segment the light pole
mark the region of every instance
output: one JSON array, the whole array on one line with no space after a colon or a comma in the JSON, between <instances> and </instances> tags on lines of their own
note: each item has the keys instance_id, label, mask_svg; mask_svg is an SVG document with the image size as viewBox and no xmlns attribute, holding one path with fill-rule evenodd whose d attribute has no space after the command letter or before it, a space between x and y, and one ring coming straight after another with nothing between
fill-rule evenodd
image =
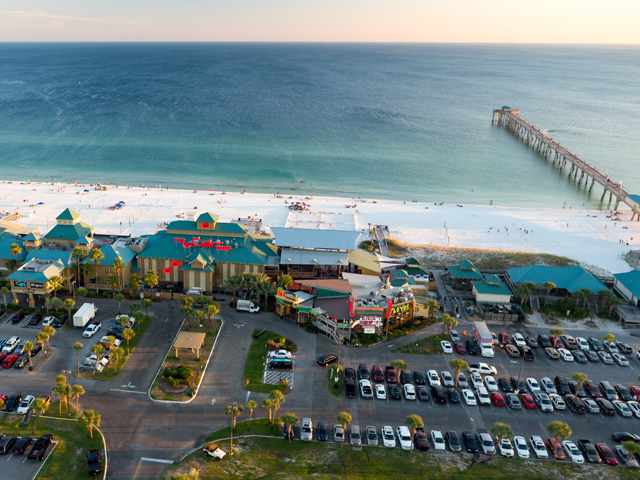
<instances>
[{"instance_id":1,"label":"light pole","mask_svg":"<svg viewBox=\"0 0 640 480\"><path fill-rule=\"evenodd\" d=\"M72 281L71 282L72 290L74 302L75 302L75 287L76 281L74 280Z\"/></svg>"},{"instance_id":2,"label":"light pole","mask_svg":"<svg viewBox=\"0 0 640 480\"><path fill-rule=\"evenodd\" d=\"M522 358L521 365L518 378L518 383L516 387L516 396L519 392L519 389L521 378L524 362L524 358L525 358L524 352L520 352L522 353Z\"/></svg>"}]
</instances>

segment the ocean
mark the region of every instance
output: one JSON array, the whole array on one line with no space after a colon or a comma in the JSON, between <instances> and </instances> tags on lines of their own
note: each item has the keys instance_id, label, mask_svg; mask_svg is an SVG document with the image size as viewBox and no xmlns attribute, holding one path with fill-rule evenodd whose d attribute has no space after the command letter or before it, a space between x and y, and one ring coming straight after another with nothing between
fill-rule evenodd
<instances>
[{"instance_id":1,"label":"ocean","mask_svg":"<svg viewBox=\"0 0 640 480\"><path fill-rule=\"evenodd\" d=\"M0 179L96 182L198 189L360 197L470 204L533 207L602 207L598 187L590 194L524 146L508 132L491 124L493 107L509 106L520 110L522 116L633 192L640 192L640 46L457 45L439 44L290 44L186 43L73 44L0 44Z\"/></svg>"}]
</instances>

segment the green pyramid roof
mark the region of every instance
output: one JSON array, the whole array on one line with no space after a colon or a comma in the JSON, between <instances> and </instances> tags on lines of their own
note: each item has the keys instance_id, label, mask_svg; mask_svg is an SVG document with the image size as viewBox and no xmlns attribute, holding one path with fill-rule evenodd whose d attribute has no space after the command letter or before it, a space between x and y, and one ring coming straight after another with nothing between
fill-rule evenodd
<instances>
[{"instance_id":1,"label":"green pyramid roof","mask_svg":"<svg viewBox=\"0 0 640 480\"><path fill-rule=\"evenodd\" d=\"M218 215L212 214L208 212L202 214L197 217L197 222L206 222L215 223L218 221L219 217Z\"/></svg>"},{"instance_id":2,"label":"green pyramid roof","mask_svg":"<svg viewBox=\"0 0 640 480\"><path fill-rule=\"evenodd\" d=\"M80 218L80 214L68 208L67 208L56 218L59 220L75 220L79 218Z\"/></svg>"}]
</instances>

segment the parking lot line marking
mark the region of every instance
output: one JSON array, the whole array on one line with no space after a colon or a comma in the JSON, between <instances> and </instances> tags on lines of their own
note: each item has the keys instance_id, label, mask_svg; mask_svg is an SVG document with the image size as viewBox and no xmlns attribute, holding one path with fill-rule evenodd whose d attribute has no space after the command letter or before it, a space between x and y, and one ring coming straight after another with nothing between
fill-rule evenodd
<instances>
[{"instance_id":1,"label":"parking lot line marking","mask_svg":"<svg viewBox=\"0 0 640 480\"><path fill-rule=\"evenodd\" d=\"M116 389L110 389L111 391L115 391L128 393L145 394L146 396L147 392L134 391L130 390Z\"/></svg>"},{"instance_id":2,"label":"parking lot line marking","mask_svg":"<svg viewBox=\"0 0 640 480\"><path fill-rule=\"evenodd\" d=\"M252 392L248 391L246 396L245 403L247 403L249 399L249 397L251 393Z\"/></svg>"},{"instance_id":3,"label":"parking lot line marking","mask_svg":"<svg viewBox=\"0 0 640 480\"><path fill-rule=\"evenodd\" d=\"M144 461L151 462L168 464L172 464L175 462L171 460L162 459L158 459L145 457L141 457L141 458L140 462Z\"/></svg>"},{"instance_id":4,"label":"parking lot line marking","mask_svg":"<svg viewBox=\"0 0 640 480\"><path fill-rule=\"evenodd\" d=\"M12 454L8 457L7 461L8 461L12 458L13 454Z\"/></svg>"},{"instance_id":5,"label":"parking lot line marking","mask_svg":"<svg viewBox=\"0 0 640 480\"><path fill-rule=\"evenodd\" d=\"M134 479L136 478L140 468L142 461L142 457L139 462L132 478L132 480L136 480Z\"/></svg>"}]
</instances>

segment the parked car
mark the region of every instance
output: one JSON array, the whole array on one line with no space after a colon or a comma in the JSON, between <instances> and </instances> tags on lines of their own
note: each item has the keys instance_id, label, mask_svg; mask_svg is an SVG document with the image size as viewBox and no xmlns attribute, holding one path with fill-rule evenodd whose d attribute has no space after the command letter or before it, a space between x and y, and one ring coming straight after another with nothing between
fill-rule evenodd
<instances>
[{"instance_id":1,"label":"parked car","mask_svg":"<svg viewBox=\"0 0 640 480\"><path fill-rule=\"evenodd\" d=\"M516 453L519 458L530 458L530 452L526 442L525 438L521 436L514 436L513 441L513 445Z\"/></svg>"},{"instance_id":2,"label":"parked car","mask_svg":"<svg viewBox=\"0 0 640 480\"><path fill-rule=\"evenodd\" d=\"M465 348L463 343L459 341L453 343L453 346L457 354L462 355L466 354L467 352Z\"/></svg>"},{"instance_id":3,"label":"parked car","mask_svg":"<svg viewBox=\"0 0 640 480\"><path fill-rule=\"evenodd\" d=\"M522 347L526 346L526 341L523 335L519 333L514 333L512 337L514 342L517 347Z\"/></svg>"},{"instance_id":4,"label":"parked car","mask_svg":"<svg viewBox=\"0 0 640 480\"><path fill-rule=\"evenodd\" d=\"M416 431L413 438L414 445L416 449L423 451L428 451L430 447L429 440L427 435L421 427L420 431Z\"/></svg>"},{"instance_id":5,"label":"parked car","mask_svg":"<svg viewBox=\"0 0 640 480\"><path fill-rule=\"evenodd\" d=\"M32 441L32 437L26 436L20 438L14 445L12 450L12 454L15 455L23 455L27 448L31 445Z\"/></svg>"},{"instance_id":6,"label":"parked car","mask_svg":"<svg viewBox=\"0 0 640 480\"><path fill-rule=\"evenodd\" d=\"M490 366L486 363L473 363L469 364L468 371L471 372L476 372L480 374L487 375L496 375L497 371L495 367Z\"/></svg>"},{"instance_id":7,"label":"parked car","mask_svg":"<svg viewBox=\"0 0 640 480\"><path fill-rule=\"evenodd\" d=\"M341 424L338 424L334 425L334 442L339 443L343 442L344 436L344 430Z\"/></svg>"},{"instance_id":8,"label":"parked car","mask_svg":"<svg viewBox=\"0 0 640 480\"><path fill-rule=\"evenodd\" d=\"M417 394L418 400L423 401L428 401L430 397L429 394L428 390L426 386L421 385L417 387Z\"/></svg>"},{"instance_id":9,"label":"parked car","mask_svg":"<svg viewBox=\"0 0 640 480\"><path fill-rule=\"evenodd\" d=\"M311 441L313 438L313 424L311 418L302 418L300 424L300 439L304 441Z\"/></svg>"},{"instance_id":10,"label":"parked car","mask_svg":"<svg viewBox=\"0 0 640 480\"><path fill-rule=\"evenodd\" d=\"M373 392L371 384L369 380L365 379L361 379L359 382L360 387L360 391L362 398L373 398Z\"/></svg>"},{"instance_id":11,"label":"parked car","mask_svg":"<svg viewBox=\"0 0 640 480\"><path fill-rule=\"evenodd\" d=\"M520 352L518 348L517 347L513 345L509 344L505 345L505 351L509 357L518 357L520 356Z\"/></svg>"},{"instance_id":12,"label":"parked car","mask_svg":"<svg viewBox=\"0 0 640 480\"><path fill-rule=\"evenodd\" d=\"M616 432L612 434L612 436L613 440L621 443L627 441L635 441L635 442L640 444L640 436L626 432Z\"/></svg>"},{"instance_id":13,"label":"parked car","mask_svg":"<svg viewBox=\"0 0 640 480\"><path fill-rule=\"evenodd\" d=\"M602 414L611 416L615 415L615 408L612 403L608 400L604 398L599 398L595 400L599 407Z\"/></svg>"},{"instance_id":14,"label":"parked car","mask_svg":"<svg viewBox=\"0 0 640 480\"><path fill-rule=\"evenodd\" d=\"M506 393L510 393L514 391L513 386L509 380L509 379L505 377L502 377L497 380L498 385L502 391Z\"/></svg>"},{"instance_id":15,"label":"parked car","mask_svg":"<svg viewBox=\"0 0 640 480\"><path fill-rule=\"evenodd\" d=\"M548 458L548 454L543 441L540 436L535 435L530 437L529 442L537 458Z\"/></svg>"},{"instance_id":16,"label":"parked car","mask_svg":"<svg viewBox=\"0 0 640 480\"><path fill-rule=\"evenodd\" d=\"M2 368L6 368L7 369L13 367L13 366L16 362L18 360L19 356L18 354L9 354L11 355L7 355L2 361L2 365L1 363Z\"/></svg>"},{"instance_id":17,"label":"parked car","mask_svg":"<svg viewBox=\"0 0 640 480\"><path fill-rule=\"evenodd\" d=\"M322 366L326 366L337 361L338 359L337 355L331 354L327 354L320 356L317 361L318 364Z\"/></svg>"},{"instance_id":18,"label":"parked car","mask_svg":"<svg viewBox=\"0 0 640 480\"><path fill-rule=\"evenodd\" d=\"M403 390L405 399L409 401L415 401L416 399L416 395L415 388L412 384L408 383L407 383L403 385Z\"/></svg>"},{"instance_id":19,"label":"parked car","mask_svg":"<svg viewBox=\"0 0 640 480\"><path fill-rule=\"evenodd\" d=\"M445 391L443 387L437 385L431 387L432 391L432 395L434 402L439 403L448 403L448 399Z\"/></svg>"},{"instance_id":20,"label":"parked car","mask_svg":"<svg viewBox=\"0 0 640 480\"><path fill-rule=\"evenodd\" d=\"M412 446L412 438L408 427L401 425L396 428L396 434L400 443L401 448L405 450L410 450Z\"/></svg>"},{"instance_id":21,"label":"parked car","mask_svg":"<svg viewBox=\"0 0 640 480\"><path fill-rule=\"evenodd\" d=\"M512 344L511 338L510 335L504 332L500 332L498 333L498 337L499 343L504 346Z\"/></svg>"},{"instance_id":22,"label":"parked car","mask_svg":"<svg viewBox=\"0 0 640 480\"><path fill-rule=\"evenodd\" d=\"M0 455L5 455L11 453L11 450L14 445L17 441L17 437L12 435L7 435L9 436L5 436L1 437L0 444Z\"/></svg>"},{"instance_id":23,"label":"parked car","mask_svg":"<svg viewBox=\"0 0 640 480\"><path fill-rule=\"evenodd\" d=\"M282 349L280 349L280 350L268 352L268 358L273 359L291 359L292 355L290 351ZM119 341L118 344L119 346Z\"/></svg>"},{"instance_id":24,"label":"parked car","mask_svg":"<svg viewBox=\"0 0 640 480\"><path fill-rule=\"evenodd\" d=\"M633 398L629 389L623 385L621 384L615 384L614 388L620 400L627 402L632 401Z\"/></svg>"},{"instance_id":25,"label":"parked car","mask_svg":"<svg viewBox=\"0 0 640 480\"><path fill-rule=\"evenodd\" d=\"M565 460L566 456L565 452L560 443L556 443L556 439L552 437L547 439L546 444L547 448L551 451L552 457L558 460Z\"/></svg>"},{"instance_id":26,"label":"parked car","mask_svg":"<svg viewBox=\"0 0 640 480\"><path fill-rule=\"evenodd\" d=\"M411 375L409 371L407 370L400 370L399 375L400 382L404 385L405 384L410 384L412 381Z\"/></svg>"},{"instance_id":27,"label":"parked car","mask_svg":"<svg viewBox=\"0 0 640 480\"><path fill-rule=\"evenodd\" d=\"M460 372L458 376L458 387L463 389L465 388L469 388L469 384L466 377L464 373Z\"/></svg>"},{"instance_id":28,"label":"parked car","mask_svg":"<svg viewBox=\"0 0 640 480\"><path fill-rule=\"evenodd\" d=\"M456 432L452 430L448 430L444 435L446 443L449 445L449 449L453 452L462 452L462 447L461 443L460 438Z\"/></svg>"},{"instance_id":29,"label":"parked car","mask_svg":"<svg viewBox=\"0 0 640 480\"><path fill-rule=\"evenodd\" d=\"M352 445L359 446L362 444L359 426L351 425L350 428L350 435L349 433L350 442Z\"/></svg>"},{"instance_id":30,"label":"parked car","mask_svg":"<svg viewBox=\"0 0 640 480\"><path fill-rule=\"evenodd\" d=\"M383 400L387 398L386 389L384 384L376 384L375 386L376 398L380 400Z\"/></svg>"},{"instance_id":31,"label":"parked car","mask_svg":"<svg viewBox=\"0 0 640 480\"><path fill-rule=\"evenodd\" d=\"M610 403L614 404L613 405L616 411L616 413L623 417L632 417L633 413L626 403L619 400L616 400Z\"/></svg>"},{"instance_id":32,"label":"parked car","mask_svg":"<svg viewBox=\"0 0 640 480\"><path fill-rule=\"evenodd\" d=\"M602 351L604 348L601 343L600 340L595 337L591 337L587 340L592 349L597 352Z\"/></svg>"},{"instance_id":33,"label":"parked car","mask_svg":"<svg viewBox=\"0 0 640 480\"><path fill-rule=\"evenodd\" d=\"M585 389L588 394L589 394L591 398L600 398L602 397L602 393L600 389L596 383L592 380L587 380L584 384Z\"/></svg>"},{"instance_id":34,"label":"parked car","mask_svg":"<svg viewBox=\"0 0 640 480\"><path fill-rule=\"evenodd\" d=\"M401 390L397 385L389 385L388 388L389 397L393 400L400 400L402 399L402 395Z\"/></svg>"},{"instance_id":35,"label":"parked car","mask_svg":"<svg viewBox=\"0 0 640 480\"><path fill-rule=\"evenodd\" d=\"M462 391L462 395L467 405L477 405L477 401L472 391L468 389L463 389Z\"/></svg>"},{"instance_id":36,"label":"parked car","mask_svg":"<svg viewBox=\"0 0 640 480\"><path fill-rule=\"evenodd\" d=\"M498 445L499 450L501 455L507 457L513 457L515 453L513 446L509 438L505 436L500 442Z\"/></svg>"},{"instance_id":37,"label":"parked car","mask_svg":"<svg viewBox=\"0 0 640 480\"><path fill-rule=\"evenodd\" d=\"M358 373L359 377L362 381L362 379L370 380L371 376L368 368L366 364L360 364L358 368Z\"/></svg>"},{"instance_id":38,"label":"parked car","mask_svg":"<svg viewBox=\"0 0 640 480\"><path fill-rule=\"evenodd\" d=\"M609 365L612 365L614 362L610 354L602 350L598 351L598 355L602 363Z\"/></svg>"},{"instance_id":39,"label":"parked car","mask_svg":"<svg viewBox=\"0 0 640 480\"><path fill-rule=\"evenodd\" d=\"M355 380L350 379L346 379L344 383L345 391L345 396L350 397L356 397L357 395L357 390Z\"/></svg>"},{"instance_id":40,"label":"parked car","mask_svg":"<svg viewBox=\"0 0 640 480\"><path fill-rule=\"evenodd\" d=\"M558 360L560 357L560 355L556 349L551 347L547 347L546 349L545 347L545 352L550 360Z\"/></svg>"},{"instance_id":41,"label":"parked car","mask_svg":"<svg viewBox=\"0 0 640 480\"><path fill-rule=\"evenodd\" d=\"M440 343L442 351L446 354L450 354L453 353L453 349L451 344L449 341L443 340Z\"/></svg>"},{"instance_id":42,"label":"parked car","mask_svg":"<svg viewBox=\"0 0 640 480\"><path fill-rule=\"evenodd\" d=\"M426 385L426 376L424 372L422 371L414 371L413 375L416 385Z\"/></svg>"},{"instance_id":43,"label":"parked car","mask_svg":"<svg viewBox=\"0 0 640 480\"><path fill-rule=\"evenodd\" d=\"M446 450L446 446L444 438L440 430L431 430L430 434L431 440L432 445L433 443L434 450L438 451L442 451Z\"/></svg>"},{"instance_id":44,"label":"parked car","mask_svg":"<svg viewBox=\"0 0 640 480\"><path fill-rule=\"evenodd\" d=\"M367 444L370 446L377 446L378 444L378 439L377 430L375 426L367 426L366 429L366 434Z\"/></svg>"},{"instance_id":45,"label":"parked car","mask_svg":"<svg viewBox=\"0 0 640 480\"><path fill-rule=\"evenodd\" d=\"M470 355L479 355L480 353L480 349L476 341L474 340L467 340L465 344L467 352Z\"/></svg>"},{"instance_id":46,"label":"parked car","mask_svg":"<svg viewBox=\"0 0 640 480\"><path fill-rule=\"evenodd\" d=\"M355 369L351 368L347 367L349 368L345 368L343 372L345 380L356 380L356 373Z\"/></svg>"},{"instance_id":47,"label":"parked car","mask_svg":"<svg viewBox=\"0 0 640 480\"><path fill-rule=\"evenodd\" d=\"M381 366L376 364L372 366L371 375L372 373L373 381L376 382L383 382L384 380L384 376L383 371Z\"/></svg>"},{"instance_id":48,"label":"parked car","mask_svg":"<svg viewBox=\"0 0 640 480\"><path fill-rule=\"evenodd\" d=\"M525 340L528 347L529 346L531 348L537 348L539 345L539 343L534 337L530 336L525 336Z\"/></svg>"},{"instance_id":49,"label":"parked car","mask_svg":"<svg viewBox=\"0 0 640 480\"><path fill-rule=\"evenodd\" d=\"M599 386L601 391L602 391L604 398L605 398L610 401L617 400L619 399L616 391L609 381L604 381L599 384Z\"/></svg>"},{"instance_id":50,"label":"parked car","mask_svg":"<svg viewBox=\"0 0 640 480\"><path fill-rule=\"evenodd\" d=\"M19 414L24 415L28 413L31 408L31 407L35 400L35 397L31 395L26 395L23 400L18 407L16 411Z\"/></svg>"},{"instance_id":51,"label":"parked car","mask_svg":"<svg viewBox=\"0 0 640 480\"><path fill-rule=\"evenodd\" d=\"M544 348L552 347L552 343L548 335L538 334L537 339L540 345Z\"/></svg>"},{"instance_id":52,"label":"parked car","mask_svg":"<svg viewBox=\"0 0 640 480\"><path fill-rule=\"evenodd\" d=\"M467 453L478 453L479 449L478 448L478 444L475 436L472 432L468 431L462 431L462 438L464 442Z\"/></svg>"},{"instance_id":53,"label":"parked car","mask_svg":"<svg viewBox=\"0 0 640 480\"><path fill-rule=\"evenodd\" d=\"M571 352L574 358L575 362L580 363L587 363L587 358L584 354L582 350L573 350Z\"/></svg>"},{"instance_id":54,"label":"parked car","mask_svg":"<svg viewBox=\"0 0 640 480\"><path fill-rule=\"evenodd\" d=\"M18 393L10 396L8 398L5 403L5 411L10 412L17 408L20 404L22 400L22 395Z\"/></svg>"},{"instance_id":55,"label":"parked car","mask_svg":"<svg viewBox=\"0 0 640 480\"><path fill-rule=\"evenodd\" d=\"M328 435L328 431L326 423L322 422L321 422L317 424L316 432L317 430L317 436L318 440L323 442L328 440L329 436Z\"/></svg>"},{"instance_id":56,"label":"parked car","mask_svg":"<svg viewBox=\"0 0 640 480\"><path fill-rule=\"evenodd\" d=\"M508 393L507 395L506 393L506 402L509 407L513 410L518 410L522 409L522 404L519 398L516 394L512 393Z\"/></svg>"},{"instance_id":57,"label":"parked car","mask_svg":"<svg viewBox=\"0 0 640 480\"><path fill-rule=\"evenodd\" d=\"M595 447L598 453L602 459L607 465L612 466L617 466L619 463L610 447L605 443L596 443Z\"/></svg>"},{"instance_id":58,"label":"parked car","mask_svg":"<svg viewBox=\"0 0 640 480\"><path fill-rule=\"evenodd\" d=\"M386 366L385 369L385 374L387 383L392 384L398 383L397 382L397 374L395 368L391 366Z\"/></svg>"},{"instance_id":59,"label":"parked car","mask_svg":"<svg viewBox=\"0 0 640 480\"><path fill-rule=\"evenodd\" d=\"M442 385L445 387L455 387L455 381L453 377L450 372L446 371L441 371L440 375L442 380Z\"/></svg>"},{"instance_id":60,"label":"parked car","mask_svg":"<svg viewBox=\"0 0 640 480\"><path fill-rule=\"evenodd\" d=\"M483 454L492 455L495 451L495 445L493 440L487 429L483 428L478 428L476 431L476 440L480 450Z\"/></svg>"},{"instance_id":61,"label":"parked car","mask_svg":"<svg viewBox=\"0 0 640 480\"><path fill-rule=\"evenodd\" d=\"M565 395L565 401L568 407L571 411L575 413L582 414L586 413L586 408L583 401L574 395Z\"/></svg>"},{"instance_id":62,"label":"parked car","mask_svg":"<svg viewBox=\"0 0 640 480\"><path fill-rule=\"evenodd\" d=\"M391 426L383 426L381 430L381 434L383 442L384 447L391 448L395 448L396 442L395 436L393 430Z\"/></svg>"},{"instance_id":63,"label":"parked car","mask_svg":"<svg viewBox=\"0 0 640 480\"><path fill-rule=\"evenodd\" d=\"M627 367L629 366L629 362L627 358L623 355L619 353L612 353L611 356L615 364L616 364L622 367Z\"/></svg>"},{"instance_id":64,"label":"parked car","mask_svg":"<svg viewBox=\"0 0 640 480\"><path fill-rule=\"evenodd\" d=\"M588 413L593 413L597 414L600 413L600 408L596 402L592 399L584 398L586 399L582 399L583 402Z\"/></svg>"},{"instance_id":65,"label":"parked car","mask_svg":"<svg viewBox=\"0 0 640 480\"><path fill-rule=\"evenodd\" d=\"M579 450L573 442L569 440L563 440L562 445L568 458L574 463L581 464L585 461L583 456Z\"/></svg>"},{"instance_id":66,"label":"parked car","mask_svg":"<svg viewBox=\"0 0 640 480\"><path fill-rule=\"evenodd\" d=\"M101 463L102 457L101 451L97 447L88 451L86 456L87 460L87 468L89 476L94 476L98 475L103 471ZM227 454L224 452L216 446L217 450L221 453L215 452L213 456L218 460L222 458ZM224 455L221 455L222 452Z\"/></svg>"},{"instance_id":67,"label":"parked car","mask_svg":"<svg viewBox=\"0 0 640 480\"><path fill-rule=\"evenodd\" d=\"M42 461L44 458L48 449L52 443L53 439L53 435L47 433L39 437L35 442L31 450L27 456L27 460L33 460Z\"/></svg>"}]
</instances>

